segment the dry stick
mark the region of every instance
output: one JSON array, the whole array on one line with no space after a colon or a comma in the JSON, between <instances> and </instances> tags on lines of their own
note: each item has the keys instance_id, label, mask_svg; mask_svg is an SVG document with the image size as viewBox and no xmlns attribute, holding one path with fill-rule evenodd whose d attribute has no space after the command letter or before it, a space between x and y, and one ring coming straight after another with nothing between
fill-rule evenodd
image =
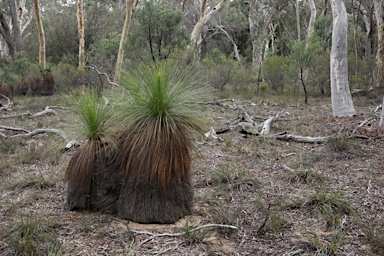
<instances>
[{"instance_id":1,"label":"dry stick","mask_svg":"<svg viewBox=\"0 0 384 256\"><path fill-rule=\"evenodd\" d=\"M154 234L150 232L139 231L133 230L131 230L129 231L138 234L144 234L152 236L142 241L139 245L140 246L151 240L152 240L157 237L169 236L171 237L182 236L186 234L188 232L193 232L197 231L201 229L216 228L214 227L225 228L236 230L238 229L236 226L220 224L205 224L207 225L200 226L196 228L192 229L188 231L177 233L170 233Z\"/></svg>"},{"instance_id":2,"label":"dry stick","mask_svg":"<svg viewBox=\"0 0 384 256\"><path fill-rule=\"evenodd\" d=\"M29 131L23 128L14 127L0 126L0 129L16 131L25 132L23 133L22 133L10 136L3 134L0 135L1 136L4 138L11 138L28 137L32 137L39 134L46 133L53 133L59 136L65 140L68 141L64 133L59 130L55 129L37 129L33 131Z\"/></svg>"},{"instance_id":3,"label":"dry stick","mask_svg":"<svg viewBox=\"0 0 384 256\"><path fill-rule=\"evenodd\" d=\"M100 72L95 65L91 65L93 66L85 66L92 69L96 71L99 75L103 75L106 76L107 81L112 85L116 86L117 87L122 87L119 84L115 83L112 81L110 79L107 73L103 72Z\"/></svg>"},{"instance_id":4,"label":"dry stick","mask_svg":"<svg viewBox=\"0 0 384 256\"><path fill-rule=\"evenodd\" d=\"M367 123L372 120L376 118L369 118L371 119L367 119L357 126L352 132L350 136L351 137L353 137L361 127L362 127Z\"/></svg>"},{"instance_id":5,"label":"dry stick","mask_svg":"<svg viewBox=\"0 0 384 256\"><path fill-rule=\"evenodd\" d=\"M7 104L5 106L1 106L0 109L1 110L7 109L11 104L11 100L9 98L2 94L0 94L0 96L5 97L3 98L7 99Z\"/></svg>"},{"instance_id":6,"label":"dry stick","mask_svg":"<svg viewBox=\"0 0 384 256\"><path fill-rule=\"evenodd\" d=\"M15 118L20 117L24 117L29 116L30 118L39 117L48 114L52 114L57 115L58 113L52 109L51 108L53 107L58 108L60 107L51 106L47 106L46 105L45 110L42 111L34 114L32 114L28 112L19 114L7 115L0 115L0 119Z\"/></svg>"}]
</instances>

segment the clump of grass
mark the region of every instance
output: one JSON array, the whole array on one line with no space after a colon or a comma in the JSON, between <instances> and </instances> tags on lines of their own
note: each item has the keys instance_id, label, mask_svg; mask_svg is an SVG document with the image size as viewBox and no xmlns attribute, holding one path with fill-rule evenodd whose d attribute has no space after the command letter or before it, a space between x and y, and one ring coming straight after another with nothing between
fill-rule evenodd
<instances>
[{"instance_id":1,"label":"clump of grass","mask_svg":"<svg viewBox=\"0 0 384 256\"><path fill-rule=\"evenodd\" d=\"M376 218L380 216L378 215L379 216L370 219L369 221L370 225L364 225L360 224L362 229L365 234L365 239L370 245L374 253L378 255L384 255L384 220L380 218Z\"/></svg>"},{"instance_id":2,"label":"clump of grass","mask_svg":"<svg viewBox=\"0 0 384 256\"><path fill-rule=\"evenodd\" d=\"M185 242L189 245L191 245L199 243L205 243L206 233L207 232L201 231L192 231L191 226L190 228L189 224L187 220L183 229L184 236Z\"/></svg>"},{"instance_id":3,"label":"clump of grass","mask_svg":"<svg viewBox=\"0 0 384 256\"><path fill-rule=\"evenodd\" d=\"M291 205L289 206L292 208L301 208L308 207L313 211L317 212L323 216L326 222L326 226L329 230L334 228L341 224L342 218L346 215L350 215L353 211L352 207L350 204L350 202L345 199L342 192L338 191L331 193L324 190L319 190L321 191L317 191L308 197L309 198L299 200Z\"/></svg>"},{"instance_id":4,"label":"clump of grass","mask_svg":"<svg viewBox=\"0 0 384 256\"><path fill-rule=\"evenodd\" d=\"M55 186L55 182L51 181L40 172L39 173L38 175L32 175L28 174L21 179L16 181L10 181L8 184L9 189L15 189L34 188L39 190L43 190L47 188L53 187Z\"/></svg>"},{"instance_id":5,"label":"clump of grass","mask_svg":"<svg viewBox=\"0 0 384 256\"><path fill-rule=\"evenodd\" d=\"M222 165L213 173L213 184L224 185L226 189L240 191L253 191L261 184L256 177L252 176L253 175L242 168L237 167L232 169L229 165Z\"/></svg>"},{"instance_id":6,"label":"clump of grass","mask_svg":"<svg viewBox=\"0 0 384 256\"><path fill-rule=\"evenodd\" d=\"M352 140L345 136L334 136L329 138L326 144L326 146L329 150L340 153L342 152L351 153L361 151L361 148L358 142L354 140Z\"/></svg>"},{"instance_id":7,"label":"clump of grass","mask_svg":"<svg viewBox=\"0 0 384 256\"><path fill-rule=\"evenodd\" d=\"M315 170L311 169L307 169L303 170L293 170L285 172L280 176L286 181L294 183L295 182L299 182L305 184L312 183L316 183L324 181L325 177L319 172Z\"/></svg>"},{"instance_id":8,"label":"clump of grass","mask_svg":"<svg viewBox=\"0 0 384 256\"><path fill-rule=\"evenodd\" d=\"M62 255L62 248L59 242L57 234L54 231L55 228L61 224L51 218L44 217L38 216L25 216L21 215L15 222L12 226L9 233L8 242L15 255Z\"/></svg>"}]
</instances>

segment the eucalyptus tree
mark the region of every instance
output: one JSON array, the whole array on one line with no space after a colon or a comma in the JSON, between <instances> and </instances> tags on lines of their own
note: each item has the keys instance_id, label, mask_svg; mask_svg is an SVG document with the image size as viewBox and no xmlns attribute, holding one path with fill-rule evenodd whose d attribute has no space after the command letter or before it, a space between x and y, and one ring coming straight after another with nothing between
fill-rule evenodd
<instances>
[{"instance_id":1,"label":"eucalyptus tree","mask_svg":"<svg viewBox=\"0 0 384 256\"><path fill-rule=\"evenodd\" d=\"M83 2L82 0L78 0L77 3L77 15L78 23L79 43L79 62L78 66L79 70L84 70L85 66L85 51L84 46L85 48L84 29L84 19Z\"/></svg>"},{"instance_id":2,"label":"eucalyptus tree","mask_svg":"<svg viewBox=\"0 0 384 256\"><path fill-rule=\"evenodd\" d=\"M136 54L139 59L148 61L157 62L168 58L185 47L188 39L186 29L182 26L183 16L183 12L179 9L174 8L169 2L165 1L158 2L152 0L143 2L141 5L136 7L132 23L133 25L129 37L129 43L127 46L133 54Z\"/></svg>"},{"instance_id":3,"label":"eucalyptus tree","mask_svg":"<svg viewBox=\"0 0 384 256\"><path fill-rule=\"evenodd\" d=\"M41 18L40 11L39 0L34 0L34 8L37 26L39 38L39 62L40 66L44 69L46 69L46 52L45 37L43 25Z\"/></svg>"},{"instance_id":4,"label":"eucalyptus tree","mask_svg":"<svg viewBox=\"0 0 384 256\"><path fill-rule=\"evenodd\" d=\"M346 8L342 0L331 0L332 13L333 17L333 23L332 44L330 56L331 74L331 97L332 101L333 115L340 117L351 116L356 114L353 103L349 87L348 77L347 40L347 29L348 25Z\"/></svg>"},{"instance_id":5,"label":"eucalyptus tree","mask_svg":"<svg viewBox=\"0 0 384 256\"><path fill-rule=\"evenodd\" d=\"M127 36L128 34L131 21L134 0L126 0L125 19L119 47L116 65L114 79L114 83L120 83L121 71L123 63L124 55L124 50L125 44L127 40Z\"/></svg>"}]
</instances>

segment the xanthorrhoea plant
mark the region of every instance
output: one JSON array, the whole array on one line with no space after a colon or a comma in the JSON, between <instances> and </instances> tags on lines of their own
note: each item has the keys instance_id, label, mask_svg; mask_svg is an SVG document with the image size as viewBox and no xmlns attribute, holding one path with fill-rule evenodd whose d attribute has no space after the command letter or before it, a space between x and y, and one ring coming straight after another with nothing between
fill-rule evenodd
<instances>
[{"instance_id":1,"label":"xanthorrhoea plant","mask_svg":"<svg viewBox=\"0 0 384 256\"><path fill-rule=\"evenodd\" d=\"M184 102L200 98L205 94L201 76L196 70L186 67L182 68L168 63L164 63L153 66L142 66L133 72L127 73L123 76L122 84L128 92L120 109L121 117L126 128L118 144L119 151L117 163L123 175L123 182L118 202L118 213L120 217L143 223L155 222L160 223L171 223L191 212L193 198L193 190L190 177L190 150L192 146L191 137L194 131L202 131L203 122L198 113L189 105Z\"/></svg>"},{"instance_id":2,"label":"xanthorrhoea plant","mask_svg":"<svg viewBox=\"0 0 384 256\"><path fill-rule=\"evenodd\" d=\"M103 103L101 99L93 89L85 92L81 97L70 100L70 105L74 107L82 125L82 129L80 131L87 140L85 144L78 149L73 156L70 161L66 171L65 178L68 183L68 191L67 202L69 210L77 210L92 209L96 207L93 202L95 202L96 183L98 179L95 178L95 171L98 166L103 166L105 151L106 146L102 140L109 121L112 118L110 109Z\"/></svg>"}]
</instances>

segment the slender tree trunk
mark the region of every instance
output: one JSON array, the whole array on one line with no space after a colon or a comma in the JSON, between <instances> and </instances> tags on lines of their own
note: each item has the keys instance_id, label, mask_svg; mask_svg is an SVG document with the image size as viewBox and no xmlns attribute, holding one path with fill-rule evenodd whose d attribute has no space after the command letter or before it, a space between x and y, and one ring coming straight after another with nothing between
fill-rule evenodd
<instances>
[{"instance_id":1,"label":"slender tree trunk","mask_svg":"<svg viewBox=\"0 0 384 256\"><path fill-rule=\"evenodd\" d=\"M200 12L202 12L202 14L199 20L194 27L190 37L190 42L187 48L187 57L191 56L194 50L199 47L198 42L199 37L200 39L201 32L207 23L210 21L214 14L216 14L223 7L226 2L226 0L221 0L214 8L205 15L204 14L204 10ZM203 1L202 6L202 10L204 5L205 6L206 1Z\"/></svg>"},{"instance_id":2,"label":"slender tree trunk","mask_svg":"<svg viewBox=\"0 0 384 256\"><path fill-rule=\"evenodd\" d=\"M17 13L15 0L9 0L10 11L12 22L12 28L13 36L16 48L16 51L18 51L22 50L23 46L23 44L21 34L20 26Z\"/></svg>"},{"instance_id":3,"label":"slender tree trunk","mask_svg":"<svg viewBox=\"0 0 384 256\"><path fill-rule=\"evenodd\" d=\"M261 66L264 58L265 49L268 42L268 28L272 21L272 10L268 8L268 1L252 0L254 1L249 1L249 9L248 18L250 34L252 46L252 70L254 75L260 75Z\"/></svg>"},{"instance_id":4,"label":"slender tree trunk","mask_svg":"<svg viewBox=\"0 0 384 256\"><path fill-rule=\"evenodd\" d=\"M5 42L7 46L8 50L10 56L13 57L15 52L15 46L11 36L10 29L10 28L6 20L4 15L0 9L0 33L4 39Z\"/></svg>"},{"instance_id":5,"label":"slender tree trunk","mask_svg":"<svg viewBox=\"0 0 384 256\"><path fill-rule=\"evenodd\" d=\"M379 87L384 87L384 19L383 15L384 9L384 5L383 0L374 0L375 12L376 19L377 23L378 45L377 56L377 81L376 86Z\"/></svg>"},{"instance_id":6,"label":"slender tree trunk","mask_svg":"<svg viewBox=\"0 0 384 256\"><path fill-rule=\"evenodd\" d=\"M316 6L314 0L308 0L308 2L310 7L311 15L310 13L310 18L308 26L308 30L307 37L309 39L314 31L314 28L317 12Z\"/></svg>"},{"instance_id":7,"label":"slender tree trunk","mask_svg":"<svg viewBox=\"0 0 384 256\"><path fill-rule=\"evenodd\" d=\"M39 1L40 0L34 0L34 7L37 24L38 31L39 35L39 62L40 66L44 69L46 69L46 61L45 42L45 38L43 26L40 14Z\"/></svg>"},{"instance_id":8,"label":"slender tree trunk","mask_svg":"<svg viewBox=\"0 0 384 256\"><path fill-rule=\"evenodd\" d=\"M126 12L125 21L123 29L119 47L118 54L115 71L114 82L115 83L119 84L120 83L121 73L124 56L124 49L126 42L132 15L132 11L134 2L134 0L126 0Z\"/></svg>"},{"instance_id":9,"label":"slender tree trunk","mask_svg":"<svg viewBox=\"0 0 384 256\"><path fill-rule=\"evenodd\" d=\"M352 116L356 114L353 103L349 87L348 78L347 46L347 28L348 24L347 19L347 14L345 6L342 0L331 0L333 19L332 44L330 57L331 79L331 92L333 115L339 117Z\"/></svg>"},{"instance_id":10,"label":"slender tree trunk","mask_svg":"<svg viewBox=\"0 0 384 256\"><path fill-rule=\"evenodd\" d=\"M83 6L83 2L82 0L78 0L77 3L77 14L78 24L79 44L79 60L78 69L80 70L84 70L85 68L85 48L84 29L84 21Z\"/></svg>"},{"instance_id":11,"label":"slender tree trunk","mask_svg":"<svg viewBox=\"0 0 384 256\"><path fill-rule=\"evenodd\" d=\"M295 6L296 12L296 17L297 31L298 41L301 41L301 35L300 18L300 11L299 4L300 0L296 0Z\"/></svg>"}]
</instances>

